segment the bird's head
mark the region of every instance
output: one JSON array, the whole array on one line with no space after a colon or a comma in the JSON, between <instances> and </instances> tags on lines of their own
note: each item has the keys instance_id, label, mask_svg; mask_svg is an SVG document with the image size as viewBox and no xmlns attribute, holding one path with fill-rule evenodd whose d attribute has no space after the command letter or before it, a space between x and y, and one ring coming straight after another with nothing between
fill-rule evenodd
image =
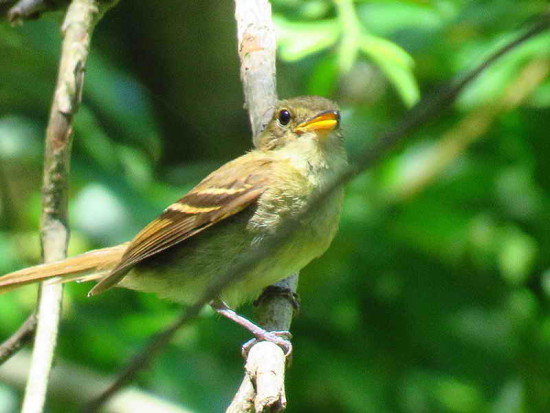
<instances>
[{"instance_id":1,"label":"bird's head","mask_svg":"<svg viewBox=\"0 0 550 413\"><path fill-rule=\"evenodd\" d=\"M341 146L340 115L338 106L333 102L325 98L316 96L303 96L290 99L279 101L274 109L273 116L259 138L259 147L263 150L275 150L290 146L311 145L321 148L329 148L333 146Z\"/></svg>"}]
</instances>

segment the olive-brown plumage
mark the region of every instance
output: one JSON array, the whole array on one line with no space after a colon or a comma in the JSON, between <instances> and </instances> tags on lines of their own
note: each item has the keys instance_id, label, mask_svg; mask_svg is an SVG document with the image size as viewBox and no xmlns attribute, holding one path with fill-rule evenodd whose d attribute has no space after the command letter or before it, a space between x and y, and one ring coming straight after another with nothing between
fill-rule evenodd
<instances>
[{"instance_id":1,"label":"olive-brown plumage","mask_svg":"<svg viewBox=\"0 0 550 413\"><path fill-rule=\"evenodd\" d=\"M190 303L217 277L224 274L237 259L254 245L261 244L266 235L275 231L286 218L297 215L317 191L321 190L346 163L346 158L339 126L339 114L337 106L329 100L318 97L300 97L279 102L269 123L259 138L260 147L224 165L209 175L185 196L170 206L156 219L139 232L130 243L91 252L59 262L28 268L0 278L0 293L24 284L58 276L65 280L100 280L90 293L94 295L116 286L154 293L177 302ZM305 219L298 231L268 258L258 264L255 269L224 289L220 298L232 305L255 298L263 288L302 268L327 249L336 231L341 208L342 192L338 191Z\"/></svg>"}]
</instances>

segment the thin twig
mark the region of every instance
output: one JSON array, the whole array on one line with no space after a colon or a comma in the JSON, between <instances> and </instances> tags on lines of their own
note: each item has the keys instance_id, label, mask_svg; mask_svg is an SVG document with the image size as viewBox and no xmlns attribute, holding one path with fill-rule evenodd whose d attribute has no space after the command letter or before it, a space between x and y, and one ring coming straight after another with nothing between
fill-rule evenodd
<instances>
[{"instance_id":1,"label":"thin twig","mask_svg":"<svg viewBox=\"0 0 550 413\"><path fill-rule=\"evenodd\" d=\"M515 79L507 85L501 96L495 101L477 108L469 113L455 125L441 136L421 165L416 169L414 174L406 179L406 181L392 197L393 200L400 200L409 199L416 195L436 179L446 167L478 139L483 137L500 115L519 106L548 76L550 69L550 59L544 58L535 58L526 64Z\"/></svg>"},{"instance_id":2,"label":"thin twig","mask_svg":"<svg viewBox=\"0 0 550 413\"><path fill-rule=\"evenodd\" d=\"M29 341L34 337L37 321L35 314L31 314L13 335L3 342L0 346L0 365L10 358Z\"/></svg>"},{"instance_id":3,"label":"thin twig","mask_svg":"<svg viewBox=\"0 0 550 413\"><path fill-rule=\"evenodd\" d=\"M299 230L298 222L338 187L348 182L359 173L367 169L393 146L401 141L418 128L441 115L448 107L454 103L462 90L478 77L483 72L505 54L547 29L550 25L549 16L545 15L527 31L498 50L456 82L453 82L451 87L440 91L430 99L423 99L405 115L395 128L382 135L378 142L374 147L363 150L358 158L344 171L321 193L313 200L296 219L280 228L276 233L269 237L261 248L257 247L252 249L225 274L215 281L200 298L181 315L179 321L165 331L167 333L162 342L167 343L179 327L195 317L208 302L215 297L229 284L248 272L282 242L292 235L293 231ZM124 370L123 376L119 376L111 387L116 387L117 391L133 379L142 368L149 364L158 351L152 353L142 352L134 368L131 362ZM109 391L109 397L100 396L104 403L116 391ZM149 349L155 339L145 348ZM131 375L126 373L131 371Z\"/></svg>"},{"instance_id":4,"label":"thin twig","mask_svg":"<svg viewBox=\"0 0 550 413\"><path fill-rule=\"evenodd\" d=\"M50 380L50 397L63 401L70 405L76 405L84 399L92 396L105 387L111 378L99 374L81 365L58 359ZM170 413L191 413L190 410L136 387L130 387L120 392L107 403L104 410L111 413L137 412ZM27 374L31 361L31 353L25 350L20 352L6 363L0 367L0 382L16 389L24 389ZM1 411L6 412L6 407L3 403Z\"/></svg>"},{"instance_id":5,"label":"thin twig","mask_svg":"<svg viewBox=\"0 0 550 413\"><path fill-rule=\"evenodd\" d=\"M34 313L29 316L12 336L5 340L0 346L0 365L17 353L25 344L31 341L34 336L37 323L35 314ZM0 223L0 227L9 230L15 219L15 214L9 183L5 169L0 161L0 202L4 221Z\"/></svg>"},{"instance_id":6,"label":"thin twig","mask_svg":"<svg viewBox=\"0 0 550 413\"><path fill-rule=\"evenodd\" d=\"M91 36L95 25L107 7L100 8L100 2L93 0L74 0L68 8L62 28L63 42L58 77L46 133L42 195L42 208L41 231L42 254L45 262L60 260L65 258L69 235L69 228L67 223L69 166L73 117L79 109L81 99L85 65L87 60ZM40 285L37 316L38 322L32 361L24 397L22 411L28 413L42 412L44 408L48 383L56 345L62 302L62 284L44 284ZM105 3L110 7L113 3Z\"/></svg>"},{"instance_id":7,"label":"thin twig","mask_svg":"<svg viewBox=\"0 0 550 413\"><path fill-rule=\"evenodd\" d=\"M134 378L138 372L147 367L151 361L170 341L176 332L182 327L197 317L202 307L197 306L193 306L182 312L179 318L168 327L151 338L147 345L135 356L131 359L124 369L120 372L115 381L111 384L96 397L87 403L84 407L82 411L87 413L96 412L111 397L120 390Z\"/></svg>"}]
</instances>

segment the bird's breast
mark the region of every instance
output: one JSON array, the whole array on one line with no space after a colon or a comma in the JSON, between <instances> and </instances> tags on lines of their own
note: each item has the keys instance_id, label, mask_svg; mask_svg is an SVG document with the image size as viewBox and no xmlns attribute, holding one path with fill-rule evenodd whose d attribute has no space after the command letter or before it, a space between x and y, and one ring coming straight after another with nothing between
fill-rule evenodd
<instances>
[{"instance_id":1,"label":"bird's breast","mask_svg":"<svg viewBox=\"0 0 550 413\"><path fill-rule=\"evenodd\" d=\"M282 168L274 172L270 184L259 198L256 204L176 246L153 257L138 265L121 283L124 287L155 293L172 300L184 303L193 303L216 278L222 276L245 254L254 246L261 246L262 242L284 224L288 218L298 216L316 191L321 190L320 186L295 168ZM220 297L232 306L257 298L263 288L300 270L315 258L323 254L330 244L337 230L342 202L342 190L331 195L299 222L297 230L267 257L257 264L254 269L224 290Z\"/></svg>"}]
</instances>

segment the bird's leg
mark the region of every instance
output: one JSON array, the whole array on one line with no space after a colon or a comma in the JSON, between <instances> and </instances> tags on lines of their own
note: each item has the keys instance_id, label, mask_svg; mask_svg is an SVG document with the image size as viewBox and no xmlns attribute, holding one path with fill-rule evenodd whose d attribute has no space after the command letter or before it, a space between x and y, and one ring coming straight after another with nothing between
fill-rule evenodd
<instances>
[{"instance_id":1,"label":"bird's leg","mask_svg":"<svg viewBox=\"0 0 550 413\"><path fill-rule=\"evenodd\" d=\"M267 331L245 318L241 316L231 309L221 300L214 300L210 302L210 306L219 314L231 320L240 325L252 333L257 338L252 340L251 340L243 345L243 356L246 356L249 350L256 341L268 341L278 345L282 348L286 356L290 355L292 351L292 346L289 340L291 337L291 333L287 331Z\"/></svg>"},{"instance_id":2,"label":"bird's leg","mask_svg":"<svg viewBox=\"0 0 550 413\"><path fill-rule=\"evenodd\" d=\"M292 306L294 310L294 315L299 314L300 306L300 298L298 294L287 287L276 285L271 285L266 287L261 294L253 303L254 307L255 306L263 305L264 301L268 300L272 297L276 297L279 296L287 299Z\"/></svg>"}]
</instances>

